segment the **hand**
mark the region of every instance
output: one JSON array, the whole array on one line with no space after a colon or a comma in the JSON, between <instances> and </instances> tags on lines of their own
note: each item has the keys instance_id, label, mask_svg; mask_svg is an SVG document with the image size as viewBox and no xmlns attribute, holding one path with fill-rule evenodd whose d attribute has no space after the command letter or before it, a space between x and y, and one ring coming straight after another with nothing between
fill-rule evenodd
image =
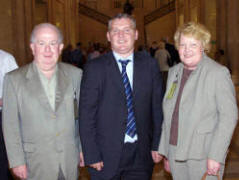
<instances>
[{"instance_id":1,"label":"hand","mask_svg":"<svg viewBox=\"0 0 239 180\"><path fill-rule=\"evenodd\" d=\"M208 175L217 175L218 172L220 168L220 163L216 162L215 160L209 159L207 161L207 171Z\"/></svg>"},{"instance_id":2,"label":"hand","mask_svg":"<svg viewBox=\"0 0 239 180\"><path fill-rule=\"evenodd\" d=\"M3 103L2 98L0 98L0 107L2 107Z\"/></svg>"},{"instance_id":3,"label":"hand","mask_svg":"<svg viewBox=\"0 0 239 180\"><path fill-rule=\"evenodd\" d=\"M83 154L81 151L80 153L79 157L80 155L80 159L79 163L80 167L84 167L85 166Z\"/></svg>"},{"instance_id":4,"label":"hand","mask_svg":"<svg viewBox=\"0 0 239 180\"><path fill-rule=\"evenodd\" d=\"M99 162L89 165L91 167L97 170L97 171L101 171L103 167L104 166L102 161L100 162Z\"/></svg>"},{"instance_id":5,"label":"hand","mask_svg":"<svg viewBox=\"0 0 239 180\"><path fill-rule=\"evenodd\" d=\"M164 158L164 168L166 172L171 173L170 166L169 162L167 158Z\"/></svg>"},{"instance_id":6,"label":"hand","mask_svg":"<svg viewBox=\"0 0 239 180\"><path fill-rule=\"evenodd\" d=\"M159 151L151 151L153 161L155 162L153 163L159 163L163 158L164 157L157 152Z\"/></svg>"},{"instance_id":7,"label":"hand","mask_svg":"<svg viewBox=\"0 0 239 180\"><path fill-rule=\"evenodd\" d=\"M13 174L15 175L21 179L27 179L27 169L26 165L22 165L12 168Z\"/></svg>"}]
</instances>

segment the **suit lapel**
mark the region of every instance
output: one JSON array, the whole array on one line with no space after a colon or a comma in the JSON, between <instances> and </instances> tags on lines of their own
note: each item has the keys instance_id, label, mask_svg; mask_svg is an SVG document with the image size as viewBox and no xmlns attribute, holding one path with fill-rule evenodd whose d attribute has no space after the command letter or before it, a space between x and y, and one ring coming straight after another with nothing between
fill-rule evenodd
<instances>
[{"instance_id":1,"label":"suit lapel","mask_svg":"<svg viewBox=\"0 0 239 180\"><path fill-rule=\"evenodd\" d=\"M114 84L117 88L115 89L119 89L120 94L124 96L125 96L124 92L124 88L121 74L117 63L114 57L112 52L110 53L109 54L107 65L107 67L109 74L106 76L111 77L110 79L112 80L113 86Z\"/></svg>"},{"instance_id":2,"label":"suit lapel","mask_svg":"<svg viewBox=\"0 0 239 180\"><path fill-rule=\"evenodd\" d=\"M29 81L26 84L27 88L30 92L33 98L34 97L38 98L40 104L45 108L53 111L50 105L47 97L43 87L41 83L37 69L36 68L38 67L34 67L34 65L32 62L29 66L28 71L26 75L26 77Z\"/></svg>"},{"instance_id":3,"label":"suit lapel","mask_svg":"<svg viewBox=\"0 0 239 180\"><path fill-rule=\"evenodd\" d=\"M58 66L58 70L56 75L57 75L56 85L56 89L55 104L55 111L57 111L58 107L59 109L59 106L63 100L69 85L69 81L62 68L63 68L59 63Z\"/></svg>"},{"instance_id":4,"label":"suit lapel","mask_svg":"<svg viewBox=\"0 0 239 180\"><path fill-rule=\"evenodd\" d=\"M133 94L135 99L139 89L142 89L139 87L143 84L141 83L144 78L145 65L140 56L139 57L137 53L134 53L134 60L133 77Z\"/></svg>"},{"instance_id":5,"label":"suit lapel","mask_svg":"<svg viewBox=\"0 0 239 180\"><path fill-rule=\"evenodd\" d=\"M119 87L116 89L119 89L121 95L125 96L125 90L124 88L121 74L115 59L112 52L109 54L107 65L108 71L109 72L108 76L112 78L111 79L113 83L116 87ZM133 96L136 96L138 90L141 85L142 78L144 78L144 73L145 65L140 56L139 57L137 53L134 53L134 58L133 77Z\"/></svg>"}]
</instances>

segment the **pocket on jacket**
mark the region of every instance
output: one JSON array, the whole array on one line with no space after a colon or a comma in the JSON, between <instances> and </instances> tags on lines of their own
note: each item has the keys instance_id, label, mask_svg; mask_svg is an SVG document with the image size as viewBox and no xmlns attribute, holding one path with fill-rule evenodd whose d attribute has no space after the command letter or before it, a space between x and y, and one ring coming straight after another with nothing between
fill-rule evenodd
<instances>
[{"instance_id":1,"label":"pocket on jacket","mask_svg":"<svg viewBox=\"0 0 239 180\"><path fill-rule=\"evenodd\" d=\"M210 120L212 121L203 120L205 121L200 122L197 128L197 132L200 134L209 133L213 131L215 127L216 123L217 122Z\"/></svg>"},{"instance_id":2,"label":"pocket on jacket","mask_svg":"<svg viewBox=\"0 0 239 180\"><path fill-rule=\"evenodd\" d=\"M23 146L24 152L31 152L29 153L34 152L35 152L36 148L35 148L34 144L30 143L23 143Z\"/></svg>"},{"instance_id":3,"label":"pocket on jacket","mask_svg":"<svg viewBox=\"0 0 239 180\"><path fill-rule=\"evenodd\" d=\"M189 159L202 159L206 158L205 143L206 138L206 134L195 133L192 139L191 145L190 146Z\"/></svg>"}]
</instances>

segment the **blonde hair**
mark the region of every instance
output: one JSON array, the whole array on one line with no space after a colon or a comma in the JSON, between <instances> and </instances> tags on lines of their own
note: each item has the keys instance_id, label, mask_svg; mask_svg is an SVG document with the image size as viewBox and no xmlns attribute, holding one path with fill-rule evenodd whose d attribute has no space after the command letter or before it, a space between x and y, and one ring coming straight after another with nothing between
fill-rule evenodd
<instances>
[{"instance_id":1,"label":"blonde hair","mask_svg":"<svg viewBox=\"0 0 239 180\"><path fill-rule=\"evenodd\" d=\"M175 43L175 45L177 48L178 49L180 41L181 34L182 35L189 37L195 38L195 39L200 41L204 50L205 51L209 52L210 50L210 43L211 35L209 31L204 25L194 22L188 22L179 27L178 28L175 33L174 37Z\"/></svg>"}]
</instances>

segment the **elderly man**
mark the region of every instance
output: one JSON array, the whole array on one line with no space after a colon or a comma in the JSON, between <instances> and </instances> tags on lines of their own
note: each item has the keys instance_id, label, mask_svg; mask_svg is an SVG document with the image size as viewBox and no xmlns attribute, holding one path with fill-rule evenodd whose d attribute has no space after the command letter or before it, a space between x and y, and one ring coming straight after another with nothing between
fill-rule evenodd
<instances>
[{"instance_id":1,"label":"elderly man","mask_svg":"<svg viewBox=\"0 0 239 180\"><path fill-rule=\"evenodd\" d=\"M85 67L82 81L80 107L80 134L82 142L82 147L86 164L90 166L89 170L92 180L119 180L123 178L125 180L147 180L151 179L153 164L153 159L157 162L159 159L157 151L161 131L162 115L161 105L162 101L162 81L158 67L157 62L148 55L141 53L134 53L134 44L138 37L135 20L130 16L126 14L119 14L110 20L107 35L108 40L111 44L112 51L104 55L89 62Z\"/></svg>"},{"instance_id":2,"label":"elderly man","mask_svg":"<svg viewBox=\"0 0 239 180\"><path fill-rule=\"evenodd\" d=\"M63 46L61 33L57 27L48 23L38 24L33 30L30 45L34 58L33 62L10 73L5 76L3 98L3 130L10 167L15 175L22 179L41 180L57 180L61 179L70 180L77 179L78 175L78 158L83 156L79 152L80 145L78 127L78 120L75 112L78 101L82 71L79 69L70 65L62 63L58 63L58 59L61 53ZM81 165L84 165L82 160Z\"/></svg>"},{"instance_id":3,"label":"elderly man","mask_svg":"<svg viewBox=\"0 0 239 180\"><path fill-rule=\"evenodd\" d=\"M5 74L17 68L18 67L15 61L15 58L10 54L2 50L0 50L0 168L0 175L1 179L6 180L7 180L12 177L11 176L8 169L8 164L5 146L4 143L2 131L2 95L3 85L3 81Z\"/></svg>"}]
</instances>

